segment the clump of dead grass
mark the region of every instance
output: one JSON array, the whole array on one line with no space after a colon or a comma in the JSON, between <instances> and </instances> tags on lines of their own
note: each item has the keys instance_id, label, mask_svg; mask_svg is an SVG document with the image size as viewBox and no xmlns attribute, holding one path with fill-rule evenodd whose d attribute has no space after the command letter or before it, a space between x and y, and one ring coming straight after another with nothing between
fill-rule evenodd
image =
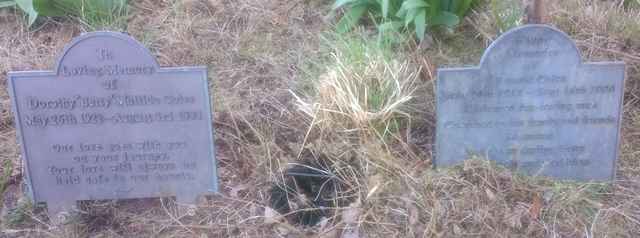
<instances>
[{"instance_id":1,"label":"clump of dead grass","mask_svg":"<svg viewBox=\"0 0 640 238\"><path fill-rule=\"evenodd\" d=\"M335 44L324 73L310 83L310 90L304 95L294 94L299 110L311 119L310 130L318 130L321 134L335 132L342 134L358 135L362 138L373 136L382 139L400 128L402 123L410 123L411 119L410 104L418 87L416 83L419 76L419 69L405 60L393 58L385 47L377 47L375 43L370 43L357 39L342 39L347 41L345 45Z\"/></svg>"}]
</instances>

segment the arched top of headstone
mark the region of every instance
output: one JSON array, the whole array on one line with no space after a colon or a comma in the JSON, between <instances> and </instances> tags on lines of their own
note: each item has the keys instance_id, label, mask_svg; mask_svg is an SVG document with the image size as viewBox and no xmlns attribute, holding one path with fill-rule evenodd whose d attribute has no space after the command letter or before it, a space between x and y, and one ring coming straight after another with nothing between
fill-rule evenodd
<instances>
[{"instance_id":1,"label":"arched top of headstone","mask_svg":"<svg viewBox=\"0 0 640 238\"><path fill-rule=\"evenodd\" d=\"M581 57L578 48L568 35L561 31L551 26L539 24L532 24L519 27L509 31L501 36L488 47L481 60L480 67L485 68L494 69L504 67L522 65L538 65L543 64L554 65L559 64L575 66L581 64Z\"/></svg>"},{"instance_id":2,"label":"arched top of headstone","mask_svg":"<svg viewBox=\"0 0 640 238\"><path fill-rule=\"evenodd\" d=\"M95 76L99 77L103 76L146 75L152 74L158 71L159 66L155 58L141 43L128 35L122 33L106 31L99 31L84 34L76 38L65 47L56 65L55 71L57 75L67 77L90 76Z\"/></svg>"}]
</instances>

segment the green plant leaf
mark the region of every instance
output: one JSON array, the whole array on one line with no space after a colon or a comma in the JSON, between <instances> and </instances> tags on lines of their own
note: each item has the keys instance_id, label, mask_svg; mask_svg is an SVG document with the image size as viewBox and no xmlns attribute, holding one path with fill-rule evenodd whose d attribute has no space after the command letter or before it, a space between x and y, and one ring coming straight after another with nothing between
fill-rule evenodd
<instances>
[{"instance_id":1,"label":"green plant leaf","mask_svg":"<svg viewBox=\"0 0 640 238\"><path fill-rule=\"evenodd\" d=\"M427 3L423 0L407 0L401 5L400 9L396 15L396 16L401 18L403 19L405 23L405 27L408 27L410 23L414 22L415 18L420 12L424 12L425 10L429 5L428 3Z\"/></svg>"},{"instance_id":2,"label":"green plant leaf","mask_svg":"<svg viewBox=\"0 0 640 238\"><path fill-rule=\"evenodd\" d=\"M333 10L335 10L349 3L355 2L357 0L336 0L336 1L333 5Z\"/></svg>"},{"instance_id":3,"label":"green plant leaf","mask_svg":"<svg viewBox=\"0 0 640 238\"><path fill-rule=\"evenodd\" d=\"M33 0L34 8L40 15L47 16L60 16L73 15L77 16L94 15L107 18L126 6L126 0L98 0L100 1L92 0Z\"/></svg>"},{"instance_id":4,"label":"green plant leaf","mask_svg":"<svg viewBox=\"0 0 640 238\"><path fill-rule=\"evenodd\" d=\"M2 172L0 175L0 194L2 194L5 190L6 189L13 171L14 167L11 161L12 160L4 160L4 161L2 165Z\"/></svg>"},{"instance_id":5,"label":"green plant leaf","mask_svg":"<svg viewBox=\"0 0 640 238\"><path fill-rule=\"evenodd\" d=\"M103 14L110 14L115 11L121 9L126 6L126 0L105 0L97 1L85 0L85 5L90 4L94 9L95 10L99 11ZM63 0L66 1L73 1L71 0Z\"/></svg>"},{"instance_id":6,"label":"green plant leaf","mask_svg":"<svg viewBox=\"0 0 640 238\"><path fill-rule=\"evenodd\" d=\"M337 24L337 32L340 33L345 33L349 31L354 27L365 12L367 10L368 6L367 4L360 4L362 5L357 5L352 7L341 19Z\"/></svg>"},{"instance_id":7,"label":"green plant leaf","mask_svg":"<svg viewBox=\"0 0 640 238\"><path fill-rule=\"evenodd\" d=\"M426 30L427 25L426 22L426 11L422 10L424 11L420 11L416 16L414 22L415 28L415 32L417 36L417 37L421 42L424 38L424 37Z\"/></svg>"},{"instance_id":8,"label":"green plant leaf","mask_svg":"<svg viewBox=\"0 0 640 238\"><path fill-rule=\"evenodd\" d=\"M470 9L473 2L473 0L456 0L454 5L452 9L451 8L452 12L453 12L460 17L461 17L465 16L469 9Z\"/></svg>"},{"instance_id":9,"label":"green plant leaf","mask_svg":"<svg viewBox=\"0 0 640 238\"><path fill-rule=\"evenodd\" d=\"M0 1L0 8L3 8L12 6L16 5L16 2L13 0L3 0L5 1Z\"/></svg>"},{"instance_id":10,"label":"green plant leaf","mask_svg":"<svg viewBox=\"0 0 640 238\"><path fill-rule=\"evenodd\" d=\"M76 4L80 4L81 0L33 0L34 9L42 16L63 16L71 14L76 12L74 9Z\"/></svg>"},{"instance_id":11,"label":"green plant leaf","mask_svg":"<svg viewBox=\"0 0 640 238\"><path fill-rule=\"evenodd\" d=\"M458 0L443 0L442 10L448 11L452 11L452 9L451 9L456 3L457 5Z\"/></svg>"},{"instance_id":12,"label":"green plant leaf","mask_svg":"<svg viewBox=\"0 0 640 238\"><path fill-rule=\"evenodd\" d=\"M390 1L391 0L381 0L381 4L382 14L383 18L385 19L389 17Z\"/></svg>"},{"instance_id":13,"label":"green plant leaf","mask_svg":"<svg viewBox=\"0 0 640 238\"><path fill-rule=\"evenodd\" d=\"M97 1L93 0L33 0L34 8L40 15L47 16L81 15L81 13L85 13L89 11L93 11L97 14L107 15L111 14L116 10L126 6L126 1L122 0L101 0Z\"/></svg>"},{"instance_id":14,"label":"green plant leaf","mask_svg":"<svg viewBox=\"0 0 640 238\"><path fill-rule=\"evenodd\" d=\"M423 0L407 0L401 5L401 9L407 11L411 9L428 7L429 5L428 3Z\"/></svg>"},{"instance_id":15,"label":"green plant leaf","mask_svg":"<svg viewBox=\"0 0 640 238\"><path fill-rule=\"evenodd\" d=\"M428 9L429 9L429 11L427 15L430 18L436 16L442 12L441 5L441 1L443 0L431 0L429 4L430 5Z\"/></svg>"},{"instance_id":16,"label":"green plant leaf","mask_svg":"<svg viewBox=\"0 0 640 238\"><path fill-rule=\"evenodd\" d=\"M15 0L16 4L27 14L28 18L28 26L30 26L34 23L38 16L38 13L39 12L35 11L32 0Z\"/></svg>"},{"instance_id":17,"label":"green plant leaf","mask_svg":"<svg viewBox=\"0 0 640 238\"><path fill-rule=\"evenodd\" d=\"M442 25L452 28L456 26L460 22L460 18L456 15L450 12L449 12L444 11L439 14L435 16L430 19L429 25L433 26Z\"/></svg>"},{"instance_id":18,"label":"green plant leaf","mask_svg":"<svg viewBox=\"0 0 640 238\"><path fill-rule=\"evenodd\" d=\"M412 9L408 10L407 15L404 16L405 26L406 27L408 27L410 23L414 21L415 17L421 12L423 12L426 10L423 8L421 9Z\"/></svg>"}]
</instances>

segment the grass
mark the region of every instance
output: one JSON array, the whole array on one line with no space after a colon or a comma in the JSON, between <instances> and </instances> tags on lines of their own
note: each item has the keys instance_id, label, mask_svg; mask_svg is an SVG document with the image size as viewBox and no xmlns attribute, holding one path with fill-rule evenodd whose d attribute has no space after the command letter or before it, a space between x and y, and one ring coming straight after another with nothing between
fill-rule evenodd
<instances>
[{"instance_id":1,"label":"grass","mask_svg":"<svg viewBox=\"0 0 640 238\"><path fill-rule=\"evenodd\" d=\"M86 31L110 30L115 31L125 31L129 12L126 0L113 0L113 4L108 1L101 2L99 1L83 1L80 7L79 16L76 17L78 21L82 23L86 27Z\"/></svg>"},{"instance_id":2,"label":"grass","mask_svg":"<svg viewBox=\"0 0 640 238\"><path fill-rule=\"evenodd\" d=\"M510 29L523 24L524 8L521 3L521 1L515 0L500 1L496 0L492 0L490 3L491 13L494 19L497 29L502 33L507 31Z\"/></svg>"},{"instance_id":3,"label":"grass","mask_svg":"<svg viewBox=\"0 0 640 238\"><path fill-rule=\"evenodd\" d=\"M412 66L407 59L401 59L393 54L393 46L381 41L369 40L359 32L354 36L344 36L336 34L331 35L333 39L325 38L326 43L332 50L329 57L326 61L314 62L325 72L301 86L303 92L299 95L294 93L299 110L308 116L311 122L308 134L317 129L321 135L327 133L330 137L336 134L355 134L365 140L370 137L384 138L408 125L400 126L411 121L411 116L409 111L414 100L414 94L420 69Z\"/></svg>"},{"instance_id":4,"label":"grass","mask_svg":"<svg viewBox=\"0 0 640 238\"><path fill-rule=\"evenodd\" d=\"M56 1L50 1L43 6L42 12L40 12L36 26L33 30L37 31L43 27L48 23L58 23L60 19L71 18L81 25L84 31L97 31L102 30L125 31L128 17L128 7L127 0L115 0L93 1L83 1L62 1L54 3ZM27 18L26 13L21 13L25 19ZM11 10L18 10L17 6L16 8Z\"/></svg>"},{"instance_id":5,"label":"grass","mask_svg":"<svg viewBox=\"0 0 640 238\"><path fill-rule=\"evenodd\" d=\"M324 17L330 10L324 1L304 1L297 3L282 0L194 1L131 1L125 27L131 35L144 41L163 66L206 65L210 68L211 92L215 106L216 147L221 193L201 202L194 217L177 213L177 205L170 199L144 199L82 202L73 222L51 231L48 220L38 206L19 209L10 225L3 224L1 235L11 237L332 237L358 233L363 237L450 237L473 236L518 237L634 237L640 235L640 159L637 155L640 148L640 77L638 12L607 1L556 1L549 4L550 23L569 33L578 44L586 61L624 60L628 65L621 151L617 180L609 185L555 181L518 175L484 160L474 159L449 169L431 170L434 125L433 79L436 67L477 65L484 49L501 32L490 8L480 8L454 32L434 36L434 43L421 49L409 40L394 41L390 34L377 35L364 29L349 35L332 35ZM56 55L72 37L91 28L73 21L62 21L45 25L36 32L25 29L19 13L2 10L0 16L0 62L0 74L11 70L52 69ZM318 158L326 160L320 169L339 181L335 195L327 198L336 201L315 226L301 225L269 208L272 185L290 181L286 172ZM0 80L0 160L13 162L16 174L20 172L20 159L10 107L5 81ZM287 200L295 205L288 215L318 209L308 204L309 194L290 193Z\"/></svg>"},{"instance_id":6,"label":"grass","mask_svg":"<svg viewBox=\"0 0 640 238\"><path fill-rule=\"evenodd\" d=\"M10 180L13 173L13 165L11 160L4 160L3 159L2 164L0 167L0 201L4 200L3 199L3 196L2 196L5 190L11 181Z\"/></svg>"}]
</instances>

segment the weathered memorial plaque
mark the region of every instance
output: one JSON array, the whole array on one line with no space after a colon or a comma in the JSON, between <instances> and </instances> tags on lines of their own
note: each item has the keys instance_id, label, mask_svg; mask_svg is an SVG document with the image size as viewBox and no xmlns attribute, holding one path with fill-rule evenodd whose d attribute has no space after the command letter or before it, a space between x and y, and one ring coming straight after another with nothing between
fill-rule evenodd
<instances>
[{"instance_id":1,"label":"weathered memorial plaque","mask_svg":"<svg viewBox=\"0 0 640 238\"><path fill-rule=\"evenodd\" d=\"M207 71L205 67L160 68L152 55L138 42L126 35L112 32L95 32L80 36L67 46L58 61L54 71L10 72L8 77L10 91L31 198L36 202L47 202L50 215L57 215L72 208L77 200L118 199L169 196L175 196L180 203L194 204L198 196L217 191L216 171L213 145L210 101L207 82Z\"/></svg>"},{"instance_id":2,"label":"weathered memorial plaque","mask_svg":"<svg viewBox=\"0 0 640 238\"><path fill-rule=\"evenodd\" d=\"M530 175L541 175L562 179L603 181L613 179L618 151L620 122L625 73L625 64L620 62L583 63L577 47L567 35L552 27L543 25L529 25L506 32L486 50L479 67L469 68L439 69L437 83L437 105L436 166L447 166L455 164L473 155L479 155Z\"/></svg>"}]
</instances>

